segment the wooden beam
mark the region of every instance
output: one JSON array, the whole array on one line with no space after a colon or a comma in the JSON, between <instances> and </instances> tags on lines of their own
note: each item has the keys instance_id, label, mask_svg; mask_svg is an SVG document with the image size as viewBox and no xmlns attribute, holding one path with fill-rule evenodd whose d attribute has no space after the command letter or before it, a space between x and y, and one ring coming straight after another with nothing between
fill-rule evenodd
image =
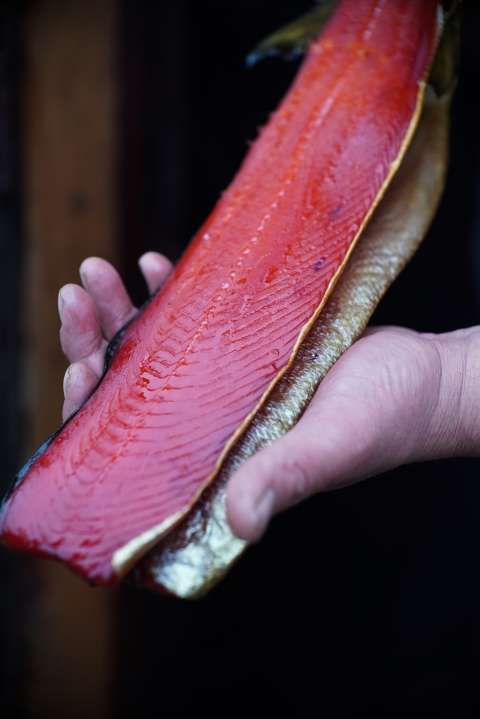
<instances>
[{"instance_id":1,"label":"wooden beam","mask_svg":"<svg viewBox=\"0 0 480 719\"><path fill-rule=\"evenodd\" d=\"M59 346L57 301L58 289L67 282L78 282L78 266L85 257L94 254L116 261L116 105L116 40L117 6L116 0L38 0L24 14L22 34L24 61L22 96L26 249L24 284L25 396L29 452L37 448L61 422L62 380L67 364ZM111 593L100 589L93 590L66 569L50 561L32 560L30 564L36 582L26 628L30 669L26 700L28 717L55 719L103 719L109 715L111 676Z\"/></svg>"}]
</instances>

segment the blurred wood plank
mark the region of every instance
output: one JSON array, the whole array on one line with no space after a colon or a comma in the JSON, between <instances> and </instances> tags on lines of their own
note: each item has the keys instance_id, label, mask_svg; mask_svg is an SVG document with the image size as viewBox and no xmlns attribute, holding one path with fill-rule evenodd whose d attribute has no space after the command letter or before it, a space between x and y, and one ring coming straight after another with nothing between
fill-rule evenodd
<instances>
[{"instance_id":1,"label":"blurred wood plank","mask_svg":"<svg viewBox=\"0 0 480 719\"><path fill-rule=\"evenodd\" d=\"M22 79L25 216L26 237L24 290L25 400L28 425L28 453L37 448L60 423L63 398L62 381L67 362L59 347L57 297L60 287L67 282L78 282L78 266L86 256L94 254L116 261L116 108L117 104L116 59L117 3L113 0L40 0L30 5L23 18L22 36L25 72ZM30 666L26 700L27 717L55 719L103 719L109 715L111 679L111 594L105 590L91 588L59 564L35 559L30 561L37 588L32 597L26 630Z\"/></svg>"}]
</instances>

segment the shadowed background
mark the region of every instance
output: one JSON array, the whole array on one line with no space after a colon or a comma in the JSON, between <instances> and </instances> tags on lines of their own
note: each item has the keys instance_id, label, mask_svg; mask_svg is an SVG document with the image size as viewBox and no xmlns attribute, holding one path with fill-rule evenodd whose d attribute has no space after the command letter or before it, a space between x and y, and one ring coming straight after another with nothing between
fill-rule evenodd
<instances>
[{"instance_id":1,"label":"shadowed background","mask_svg":"<svg viewBox=\"0 0 480 719\"><path fill-rule=\"evenodd\" d=\"M479 481L477 460L448 460L405 467L348 489L319 496L275 519L261 544L251 549L229 576L211 595L195 604L169 600L123 586L115 590L91 589L59 564L0 552L0 600L2 717L132 719L171 713L223 716L287 712L305 717L348 718L367 710L371 716L478 716L480 656ZM235 172L248 146L291 82L299 64L270 59L248 71L243 60L253 45L274 29L308 9L312 3L289 0L42 0L24 3L0 0L0 300L1 480L4 490L23 461L60 423L62 377L67 364L58 343L57 291L64 282L78 281L78 264L93 253L116 262L138 304L147 297L135 260L145 250L159 250L176 260ZM475 90L480 70L480 7L472 0L465 7L460 81L453 108L450 174L444 200L423 247L378 308L374 321L441 333L480 321L480 119Z\"/></svg>"}]
</instances>

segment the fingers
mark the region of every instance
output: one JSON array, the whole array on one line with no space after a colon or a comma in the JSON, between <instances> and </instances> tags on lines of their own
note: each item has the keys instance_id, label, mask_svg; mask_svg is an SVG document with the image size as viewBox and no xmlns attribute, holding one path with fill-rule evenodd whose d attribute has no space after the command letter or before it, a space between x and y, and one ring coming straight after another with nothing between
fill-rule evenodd
<instances>
[{"instance_id":1,"label":"fingers","mask_svg":"<svg viewBox=\"0 0 480 719\"><path fill-rule=\"evenodd\" d=\"M59 311L62 323L60 334L62 349L72 364L67 371L64 382L65 402L63 412L64 419L82 404L95 387L103 373L105 350L108 343L102 337L102 330L108 341L133 317L136 311L118 274L111 264L100 258L92 257L83 262L80 269L81 278L85 289L73 284L67 285L59 291ZM153 293L166 280L172 269L172 264L165 256L149 251L138 260L150 292Z\"/></svg>"},{"instance_id":2,"label":"fingers","mask_svg":"<svg viewBox=\"0 0 480 719\"><path fill-rule=\"evenodd\" d=\"M85 260L80 267L80 273L83 285L91 298L101 326L108 341L135 315L136 309L133 305L120 277L111 264L100 258L92 257Z\"/></svg>"},{"instance_id":3,"label":"fingers","mask_svg":"<svg viewBox=\"0 0 480 719\"><path fill-rule=\"evenodd\" d=\"M92 300L84 289L74 284L70 284L63 287L59 293L59 312L62 323L60 334L60 340L63 351L71 363L82 361L86 363L98 379L102 374L105 349L98 317Z\"/></svg>"},{"instance_id":4,"label":"fingers","mask_svg":"<svg viewBox=\"0 0 480 719\"><path fill-rule=\"evenodd\" d=\"M108 340L134 315L136 311L116 270L107 262L99 258L89 258L82 263L80 272L85 289L73 284L67 285L59 291L59 311L62 323L60 334L62 348L71 363L64 380L64 398L63 419L67 417L84 402L102 376L107 342L102 336L102 329Z\"/></svg>"},{"instance_id":5,"label":"fingers","mask_svg":"<svg viewBox=\"0 0 480 719\"><path fill-rule=\"evenodd\" d=\"M173 263L164 256L155 252L146 252L138 261L141 271L145 279L150 294L153 294L166 280L170 274L173 268Z\"/></svg>"},{"instance_id":6,"label":"fingers","mask_svg":"<svg viewBox=\"0 0 480 719\"><path fill-rule=\"evenodd\" d=\"M84 402L94 389L98 383L100 377L84 362L77 362L70 365L65 375L63 388L65 399L62 414L63 422Z\"/></svg>"},{"instance_id":7,"label":"fingers","mask_svg":"<svg viewBox=\"0 0 480 719\"><path fill-rule=\"evenodd\" d=\"M109 341L134 315L136 311L119 275L110 263L100 258L92 257L84 261L80 268L80 273L84 287L92 299L98 315L101 327L105 335ZM139 266L144 276L150 293L154 292L165 282L173 267L172 263L163 255L153 252L147 252L139 259Z\"/></svg>"},{"instance_id":8,"label":"fingers","mask_svg":"<svg viewBox=\"0 0 480 719\"><path fill-rule=\"evenodd\" d=\"M100 323L92 299L82 287L71 284L63 287L59 294L59 312L62 323L60 334L62 349L71 363L65 375L64 382L64 392L65 400L62 414L64 421L76 409L81 405L93 390L102 375L103 371L106 342L102 337Z\"/></svg>"}]
</instances>

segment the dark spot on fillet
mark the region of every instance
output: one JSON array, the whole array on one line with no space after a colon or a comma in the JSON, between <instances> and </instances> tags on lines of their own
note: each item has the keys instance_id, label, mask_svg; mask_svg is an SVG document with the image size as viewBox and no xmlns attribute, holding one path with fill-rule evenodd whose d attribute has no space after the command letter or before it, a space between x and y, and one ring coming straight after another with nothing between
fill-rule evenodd
<instances>
[{"instance_id":1,"label":"dark spot on fillet","mask_svg":"<svg viewBox=\"0 0 480 719\"><path fill-rule=\"evenodd\" d=\"M318 271L325 263L325 258L321 258L314 264L312 269L315 271Z\"/></svg>"},{"instance_id":2,"label":"dark spot on fillet","mask_svg":"<svg viewBox=\"0 0 480 719\"><path fill-rule=\"evenodd\" d=\"M342 209L341 206L335 206L330 212L328 216L329 219L335 219L340 214Z\"/></svg>"}]
</instances>

